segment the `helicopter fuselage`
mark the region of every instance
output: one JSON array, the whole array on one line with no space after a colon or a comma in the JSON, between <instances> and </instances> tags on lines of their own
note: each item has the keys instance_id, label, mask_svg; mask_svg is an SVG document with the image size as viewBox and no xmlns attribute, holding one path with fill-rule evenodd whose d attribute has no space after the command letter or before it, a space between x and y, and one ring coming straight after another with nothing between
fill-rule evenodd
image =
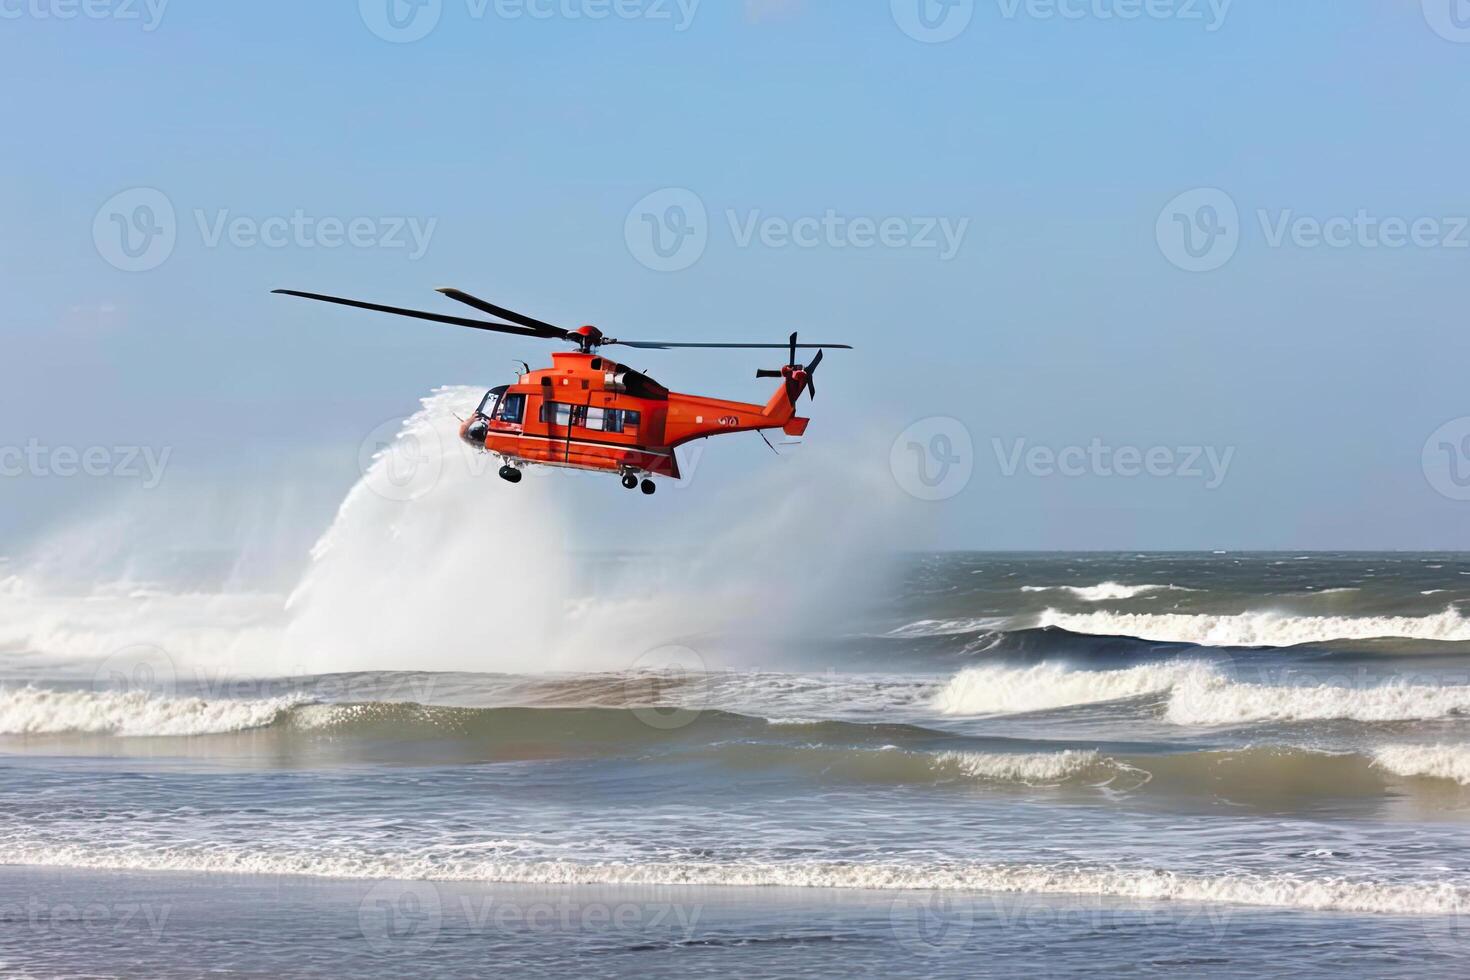
<instances>
[{"instance_id":1,"label":"helicopter fuselage","mask_svg":"<svg viewBox=\"0 0 1470 980\"><path fill-rule=\"evenodd\" d=\"M763 405L672 392L645 375L593 352L554 353L552 368L524 372L514 384L490 391L473 417L462 425L461 437L472 446L499 455L512 467L527 463L615 473L681 478L675 448L693 440L740 432L779 429L791 436L803 435L810 420L796 416L795 404L808 383L804 371L789 372L771 399Z\"/></svg>"}]
</instances>

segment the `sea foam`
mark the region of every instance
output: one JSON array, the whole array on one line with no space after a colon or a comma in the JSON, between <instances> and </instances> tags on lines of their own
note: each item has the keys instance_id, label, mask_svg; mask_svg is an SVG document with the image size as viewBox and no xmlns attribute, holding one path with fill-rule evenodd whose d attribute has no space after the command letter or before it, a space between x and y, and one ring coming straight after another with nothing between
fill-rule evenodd
<instances>
[{"instance_id":1,"label":"sea foam","mask_svg":"<svg viewBox=\"0 0 1470 980\"><path fill-rule=\"evenodd\" d=\"M15 836L0 841L0 863L99 869L312 876L353 879L458 880L550 885L758 887L883 890L933 890L1069 896L1106 896L1145 901L1184 901L1400 915L1457 915L1470 910L1470 890L1446 883L1378 881L1259 873L1187 874L1152 868L1027 864L864 862L612 862L530 861L496 857L395 854L353 849L257 849L211 846L137 846L29 841Z\"/></svg>"}]
</instances>

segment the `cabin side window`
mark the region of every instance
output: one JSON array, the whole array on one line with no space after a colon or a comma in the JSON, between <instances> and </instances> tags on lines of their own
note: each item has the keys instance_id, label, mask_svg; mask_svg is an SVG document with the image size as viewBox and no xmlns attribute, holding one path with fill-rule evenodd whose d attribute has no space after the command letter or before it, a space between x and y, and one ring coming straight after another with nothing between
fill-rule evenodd
<instances>
[{"instance_id":1,"label":"cabin side window","mask_svg":"<svg viewBox=\"0 0 1470 980\"><path fill-rule=\"evenodd\" d=\"M607 409L605 415L603 430L612 433L622 433L629 429L636 429L640 422L640 412L615 409Z\"/></svg>"},{"instance_id":2,"label":"cabin side window","mask_svg":"<svg viewBox=\"0 0 1470 980\"><path fill-rule=\"evenodd\" d=\"M576 406L565 403L549 402L543 402L540 411L540 422L562 426L585 425L586 411L585 406Z\"/></svg>"},{"instance_id":3,"label":"cabin side window","mask_svg":"<svg viewBox=\"0 0 1470 980\"><path fill-rule=\"evenodd\" d=\"M562 426L582 427L594 432L623 433L631 429L636 430L642 417L639 412L593 406L571 405L566 403L544 402L540 408L540 422Z\"/></svg>"}]
</instances>

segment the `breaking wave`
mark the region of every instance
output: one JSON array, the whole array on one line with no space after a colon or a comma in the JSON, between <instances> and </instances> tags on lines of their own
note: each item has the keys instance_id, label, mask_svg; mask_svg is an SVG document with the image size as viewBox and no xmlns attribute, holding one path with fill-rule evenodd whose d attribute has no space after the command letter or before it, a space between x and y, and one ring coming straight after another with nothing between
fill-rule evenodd
<instances>
[{"instance_id":1,"label":"breaking wave","mask_svg":"<svg viewBox=\"0 0 1470 980\"><path fill-rule=\"evenodd\" d=\"M230 733L271 726L301 702L291 698L234 701L160 697L143 692L50 691L32 688L0 690L0 735L79 734L102 734L130 737L160 736L169 737Z\"/></svg>"},{"instance_id":2,"label":"breaking wave","mask_svg":"<svg viewBox=\"0 0 1470 980\"><path fill-rule=\"evenodd\" d=\"M1470 622L1452 606L1437 614L1419 617L1347 617L1299 616L1273 612L1251 612L1227 615L1141 614L1106 612L1072 614L1050 609L1041 614L1038 626L1057 627L1075 633L1103 636L1128 636L1147 640L1217 647L1286 647L1337 640L1363 640L1401 638L1428 641L1470 641Z\"/></svg>"},{"instance_id":3,"label":"breaking wave","mask_svg":"<svg viewBox=\"0 0 1470 980\"><path fill-rule=\"evenodd\" d=\"M991 665L969 668L954 676L936 695L932 706L945 715L1000 715L1043 711L1126 700L1151 695L1164 695L1163 720L1182 726L1222 726L1268 722L1295 722L1345 720L1369 723L1443 719L1470 714L1470 686L1417 684L1399 680L1353 686L1336 683L1289 682L1274 684L1252 683L1234 679L1216 665L1194 660L1180 660L1116 670L1086 670L1052 662L1029 667Z\"/></svg>"},{"instance_id":4,"label":"breaking wave","mask_svg":"<svg viewBox=\"0 0 1470 980\"><path fill-rule=\"evenodd\" d=\"M1199 671L1188 674L1172 689L1164 717L1173 724L1213 726L1271 722L1292 722L1346 720L1369 723L1442 719L1470 713L1470 687L1453 685L1433 686L1394 681L1362 687L1320 683L1269 685L1234 681L1215 671Z\"/></svg>"},{"instance_id":5,"label":"breaking wave","mask_svg":"<svg viewBox=\"0 0 1470 980\"><path fill-rule=\"evenodd\" d=\"M1374 761L1383 768L1399 776L1452 780L1463 785L1470 785L1470 747L1459 745L1403 745L1381 747L1373 753Z\"/></svg>"},{"instance_id":6,"label":"breaking wave","mask_svg":"<svg viewBox=\"0 0 1470 980\"><path fill-rule=\"evenodd\" d=\"M1098 772L1115 770L1117 764L1110 760L1104 760L1096 750L1068 750L1050 753L1010 754L949 751L933 756L932 768L941 774L956 773L970 779L985 781L1012 782L1033 785L1058 783L1094 771Z\"/></svg>"}]
</instances>

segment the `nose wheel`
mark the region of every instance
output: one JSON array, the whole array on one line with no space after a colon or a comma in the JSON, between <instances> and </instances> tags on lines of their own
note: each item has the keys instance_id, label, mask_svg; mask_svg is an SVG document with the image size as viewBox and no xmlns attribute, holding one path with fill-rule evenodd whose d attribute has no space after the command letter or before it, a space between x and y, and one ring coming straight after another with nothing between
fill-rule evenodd
<instances>
[{"instance_id":1,"label":"nose wheel","mask_svg":"<svg viewBox=\"0 0 1470 980\"><path fill-rule=\"evenodd\" d=\"M523 475L520 469L507 465L501 468L499 472L499 476L508 483L514 484L518 484L522 481Z\"/></svg>"},{"instance_id":2,"label":"nose wheel","mask_svg":"<svg viewBox=\"0 0 1470 980\"><path fill-rule=\"evenodd\" d=\"M642 494L651 496L657 492L657 485L650 479L646 479L642 481L641 488Z\"/></svg>"},{"instance_id":3,"label":"nose wheel","mask_svg":"<svg viewBox=\"0 0 1470 980\"><path fill-rule=\"evenodd\" d=\"M638 480L636 476L631 473L627 473L623 477L621 482L623 487L628 490L635 490L638 486Z\"/></svg>"}]
</instances>

